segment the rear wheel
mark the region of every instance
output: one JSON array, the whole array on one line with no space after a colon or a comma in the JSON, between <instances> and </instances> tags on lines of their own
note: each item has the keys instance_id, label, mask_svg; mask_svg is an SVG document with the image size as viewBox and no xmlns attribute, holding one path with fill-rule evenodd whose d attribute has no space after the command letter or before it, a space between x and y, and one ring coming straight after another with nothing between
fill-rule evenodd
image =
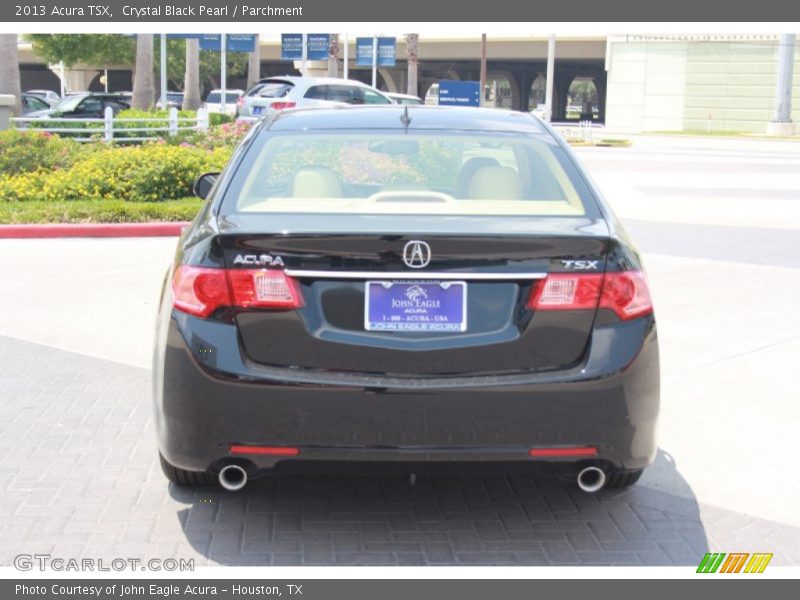
<instances>
[{"instance_id":1,"label":"rear wheel","mask_svg":"<svg viewBox=\"0 0 800 600\"><path fill-rule=\"evenodd\" d=\"M606 474L606 481L604 487L608 489L618 489L628 487L634 485L639 480L643 473L643 470L634 470L636 471L615 472L613 471Z\"/></svg>"},{"instance_id":2,"label":"rear wheel","mask_svg":"<svg viewBox=\"0 0 800 600\"><path fill-rule=\"evenodd\" d=\"M159 452L159 458L162 471L168 480L179 485L190 486L205 486L217 484L217 478L211 473L207 471L189 471L176 467L169 463Z\"/></svg>"}]
</instances>

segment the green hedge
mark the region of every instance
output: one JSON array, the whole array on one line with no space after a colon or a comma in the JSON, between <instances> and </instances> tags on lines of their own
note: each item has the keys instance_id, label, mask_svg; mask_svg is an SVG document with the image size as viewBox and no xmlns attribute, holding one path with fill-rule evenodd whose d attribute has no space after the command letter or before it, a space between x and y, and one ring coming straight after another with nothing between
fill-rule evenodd
<instances>
[{"instance_id":1,"label":"green hedge","mask_svg":"<svg viewBox=\"0 0 800 600\"><path fill-rule=\"evenodd\" d=\"M191 196L194 179L204 172L221 170L250 126L236 123L227 123L212 127L206 132L191 132L185 135L137 145L94 143L81 143L43 132L11 130L0 132L0 202L45 202L91 200L115 200L139 202L161 201Z\"/></svg>"},{"instance_id":2,"label":"green hedge","mask_svg":"<svg viewBox=\"0 0 800 600\"><path fill-rule=\"evenodd\" d=\"M38 171L13 175L6 174L0 175L0 201L18 202L31 201L88 200L111 199L130 201L159 201L191 196L194 179L204 172L221 170L229 159L231 151L228 147L209 150L197 147L174 146L161 143L149 143L133 147L103 146L78 158L70 167L51 171Z\"/></svg>"},{"instance_id":3,"label":"green hedge","mask_svg":"<svg viewBox=\"0 0 800 600\"><path fill-rule=\"evenodd\" d=\"M191 221L202 205L202 200L193 197L162 202L127 202L119 200L87 200L65 201L33 201L18 203L0 203L0 224L59 223L127 223L171 221Z\"/></svg>"}]
</instances>

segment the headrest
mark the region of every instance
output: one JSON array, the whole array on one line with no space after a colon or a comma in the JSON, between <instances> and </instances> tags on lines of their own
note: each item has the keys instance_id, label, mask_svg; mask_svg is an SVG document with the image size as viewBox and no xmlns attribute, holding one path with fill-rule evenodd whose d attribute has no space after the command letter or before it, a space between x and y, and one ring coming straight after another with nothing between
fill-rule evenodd
<instances>
[{"instance_id":1,"label":"headrest","mask_svg":"<svg viewBox=\"0 0 800 600\"><path fill-rule=\"evenodd\" d=\"M292 196L299 198L338 198L343 196L342 188L339 180L337 176L331 169L324 167L306 167L297 171L294 177L292 185Z\"/></svg>"},{"instance_id":2,"label":"headrest","mask_svg":"<svg viewBox=\"0 0 800 600\"><path fill-rule=\"evenodd\" d=\"M486 166L480 168L473 176L469 184L468 195L469 199L506 200L518 200L522 198L522 189L521 180L517 172L510 168L497 166Z\"/></svg>"}]
</instances>

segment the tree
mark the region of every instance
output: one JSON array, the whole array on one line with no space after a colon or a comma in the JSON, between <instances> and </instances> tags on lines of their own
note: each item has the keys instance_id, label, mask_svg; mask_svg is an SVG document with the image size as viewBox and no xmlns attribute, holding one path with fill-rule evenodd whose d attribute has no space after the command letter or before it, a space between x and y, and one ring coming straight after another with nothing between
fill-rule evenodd
<instances>
[{"instance_id":1,"label":"tree","mask_svg":"<svg viewBox=\"0 0 800 600\"><path fill-rule=\"evenodd\" d=\"M407 67L407 93L411 95L418 96L419 92L418 87L418 62L419 34L405 34L406 45Z\"/></svg>"},{"instance_id":2,"label":"tree","mask_svg":"<svg viewBox=\"0 0 800 600\"><path fill-rule=\"evenodd\" d=\"M153 49L153 34L138 34L136 45L136 58L133 82L132 108L136 109L145 110L151 109L155 102Z\"/></svg>"},{"instance_id":3,"label":"tree","mask_svg":"<svg viewBox=\"0 0 800 600\"><path fill-rule=\"evenodd\" d=\"M51 63L63 62L68 68L78 63L84 63L100 69L118 65L132 67L135 87L136 72L142 72L137 64L139 50L146 52L140 43L142 36L133 36L117 34L32 34L24 37L31 43L36 54ZM173 88L183 89L186 84L187 49L185 39L168 39L167 64L168 79L172 82ZM207 83L216 87L220 68L220 56L218 52L206 51L199 51L199 79L198 87L202 89ZM160 43L151 33L145 36L150 39L148 63L153 92L153 99L155 99L155 85L152 76L160 67ZM228 75L232 77L240 76L246 71L247 57L242 53L229 53L227 63Z\"/></svg>"},{"instance_id":4,"label":"tree","mask_svg":"<svg viewBox=\"0 0 800 600\"><path fill-rule=\"evenodd\" d=\"M200 60L199 39L186 39L184 88L184 92L182 108L185 110L196 110L201 106L200 87Z\"/></svg>"},{"instance_id":5,"label":"tree","mask_svg":"<svg viewBox=\"0 0 800 600\"><path fill-rule=\"evenodd\" d=\"M17 116L21 115L20 95L21 95L18 49L18 38L17 34L0 34L0 54L3 58L0 62L0 93L13 95L16 99L14 114Z\"/></svg>"},{"instance_id":6,"label":"tree","mask_svg":"<svg viewBox=\"0 0 800 600\"><path fill-rule=\"evenodd\" d=\"M253 52L249 53L248 70L246 88L248 89L258 81L261 77L260 73L261 61L259 34L254 34L254 48Z\"/></svg>"},{"instance_id":7,"label":"tree","mask_svg":"<svg viewBox=\"0 0 800 600\"><path fill-rule=\"evenodd\" d=\"M330 38L328 62L327 75L329 77L338 77L339 49L339 38L338 34L330 34Z\"/></svg>"},{"instance_id":8,"label":"tree","mask_svg":"<svg viewBox=\"0 0 800 600\"><path fill-rule=\"evenodd\" d=\"M24 37L31 43L35 54L51 63L63 62L68 68L80 62L106 68L113 65L129 65L133 63L135 54L136 40L131 36L116 34L31 34Z\"/></svg>"},{"instance_id":9,"label":"tree","mask_svg":"<svg viewBox=\"0 0 800 600\"><path fill-rule=\"evenodd\" d=\"M172 89L184 90L187 52L186 47L187 39L168 39L167 48L167 69L169 85ZM199 84L202 92L204 87L218 87L220 68L220 53L215 51L199 50ZM249 53L237 53L228 51L227 56L227 73L229 77L238 77L246 73ZM157 71L160 67L160 44L156 42L154 46L154 64Z\"/></svg>"}]
</instances>

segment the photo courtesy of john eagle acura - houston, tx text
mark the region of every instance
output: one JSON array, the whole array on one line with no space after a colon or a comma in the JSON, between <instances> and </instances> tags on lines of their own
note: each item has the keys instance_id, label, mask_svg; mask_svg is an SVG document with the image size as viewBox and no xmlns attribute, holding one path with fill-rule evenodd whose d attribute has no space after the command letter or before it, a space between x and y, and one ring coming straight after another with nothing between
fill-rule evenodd
<instances>
[{"instance_id":1,"label":"photo courtesy of john eagle acura - houston, tx text","mask_svg":"<svg viewBox=\"0 0 800 600\"><path fill-rule=\"evenodd\" d=\"M560 477L570 477L585 492L634 484L654 458L659 407L659 362L655 320L646 278L636 249L565 142L535 115L487 109L388 105L274 112L253 127L221 174L208 173L195 182L195 193L207 201L181 240L164 282L154 353L155 419L163 472L173 482L188 485L216 484L233 491L285 461L498 462L522 461Z\"/></svg>"}]
</instances>

